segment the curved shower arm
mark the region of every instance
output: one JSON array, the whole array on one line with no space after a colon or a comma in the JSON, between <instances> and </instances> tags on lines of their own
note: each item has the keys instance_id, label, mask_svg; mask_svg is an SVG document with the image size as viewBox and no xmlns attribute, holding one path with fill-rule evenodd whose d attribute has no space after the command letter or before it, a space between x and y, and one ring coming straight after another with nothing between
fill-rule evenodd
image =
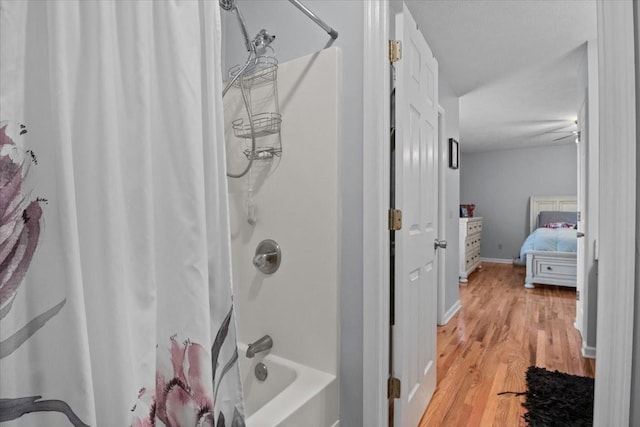
<instances>
[{"instance_id":1,"label":"curved shower arm","mask_svg":"<svg viewBox=\"0 0 640 427\"><path fill-rule=\"evenodd\" d=\"M251 41L246 27L246 23L238 7L235 7L234 10L236 14L242 34L245 40L245 44L247 51L251 51L253 50Z\"/></svg>"},{"instance_id":2,"label":"curved shower arm","mask_svg":"<svg viewBox=\"0 0 640 427\"><path fill-rule=\"evenodd\" d=\"M335 40L338 36L338 32L327 24L309 9L298 0L289 0L289 1L318 25L329 34L331 38Z\"/></svg>"},{"instance_id":3,"label":"curved shower arm","mask_svg":"<svg viewBox=\"0 0 640 427\"><path fill-rule=\"evenodd\" d=\"M251 44L252 44L246 27L246 23L239 9L237 4L237 0L219 0L219 6L226 11L235 12L241 31L245 41L245 45L248 51L252 52Z\"/></svg>"}]
</instances>

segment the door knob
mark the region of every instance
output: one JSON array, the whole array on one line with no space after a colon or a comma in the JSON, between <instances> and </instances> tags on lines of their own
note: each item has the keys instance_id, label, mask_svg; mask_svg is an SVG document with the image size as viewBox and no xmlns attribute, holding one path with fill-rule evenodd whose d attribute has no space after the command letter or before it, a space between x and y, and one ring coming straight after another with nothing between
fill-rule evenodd
<instances>
[{"instance_id":1,"label":"door knob","mask_svg":"<svg viewBox=\"0 0 640 427\"><path fill-rule=\"evenodd\" d=\"M436 249L440 248L445 249L447 246L447 242L448 241L444 240L435 239L434 244L434 248Z\"/></svg>"},{"instance_id":2,"label":"door knob","mask_svg":"<svg viewBox=\"0 0 640 427\"><path fill-rule=\"evenodd\" d=\"M577 232L577 238L580 238L585 236L585 234L581 232Z\"/></svg>"}]
</instances>

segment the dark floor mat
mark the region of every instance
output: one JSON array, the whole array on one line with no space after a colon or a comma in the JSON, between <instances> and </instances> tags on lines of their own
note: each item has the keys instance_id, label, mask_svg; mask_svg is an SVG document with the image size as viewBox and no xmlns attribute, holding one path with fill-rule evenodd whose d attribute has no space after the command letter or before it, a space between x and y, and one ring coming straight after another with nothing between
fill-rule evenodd
<instances>
[{"instance_id":1,"label":"dark floor mat","mask_svg":"<svg viewBox=\"0 0 640 427\"><path fill-rule=\"evenodd\" d=\"M554 371L552 372L542 368L530 366L526 374L527 390L525 394L526 400L523 405L529 410L524 417L530 427L580 427L593 425L594 379Z\"/></svg>"}]
</instances>

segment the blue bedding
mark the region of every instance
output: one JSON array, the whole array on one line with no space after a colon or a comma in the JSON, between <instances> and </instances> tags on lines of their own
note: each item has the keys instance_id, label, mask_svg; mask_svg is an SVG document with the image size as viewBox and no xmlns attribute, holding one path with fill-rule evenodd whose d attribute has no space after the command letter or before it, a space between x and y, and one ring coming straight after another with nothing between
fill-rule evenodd
<instances>
[{"instance_id":1,"label":"blue bedding","mask_svg":"<svg viewBox=\"0 0 640 427\"><path fill-rule=\"evenodd\" d=\"M520 254L520 259L525 261L527 252L532 251L546 251L569 252L577 252L577 230L570 228L538 228L531 234L527 238L523 244Z\"/></svg>"}]
</instances>

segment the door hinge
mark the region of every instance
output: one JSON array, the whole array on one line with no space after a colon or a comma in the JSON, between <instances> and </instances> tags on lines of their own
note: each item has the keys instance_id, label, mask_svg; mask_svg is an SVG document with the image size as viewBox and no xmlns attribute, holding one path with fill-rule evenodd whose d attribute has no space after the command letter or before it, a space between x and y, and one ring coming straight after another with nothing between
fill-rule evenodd
<instances>
[{"instance_id":1,"label":"door hinge","mask_svg":"<svg viewBox=\"0 0 640 427\"><path fill-rule=\"evenodd\" d=\"M391 376L388 380L388 398L391 399L391 398L396 399L400 398L401 392L401 382L398 378L392 377Z\"/></svg>"},{"instance_id":2,"label":"door hinge","mask_svg":"<svg viewBox=\"0 0 640 427\"><path fill-rule=\"evenodd\" d=\"M396 231L401 229L402 227L402 211L398 209L390 209L389 212L389 230Z\"/></svg>"},{"instance_id":3,"label":"door hinge","mask_svg":"<svg viewBox=\"0 0 640 427\"><path fill-rule=\"evenodd\" d=\"M389 40L389 61L392 63L399 61L402 57L402 45L401 41L397 40Z\"/></svg>"}]
</instances>

